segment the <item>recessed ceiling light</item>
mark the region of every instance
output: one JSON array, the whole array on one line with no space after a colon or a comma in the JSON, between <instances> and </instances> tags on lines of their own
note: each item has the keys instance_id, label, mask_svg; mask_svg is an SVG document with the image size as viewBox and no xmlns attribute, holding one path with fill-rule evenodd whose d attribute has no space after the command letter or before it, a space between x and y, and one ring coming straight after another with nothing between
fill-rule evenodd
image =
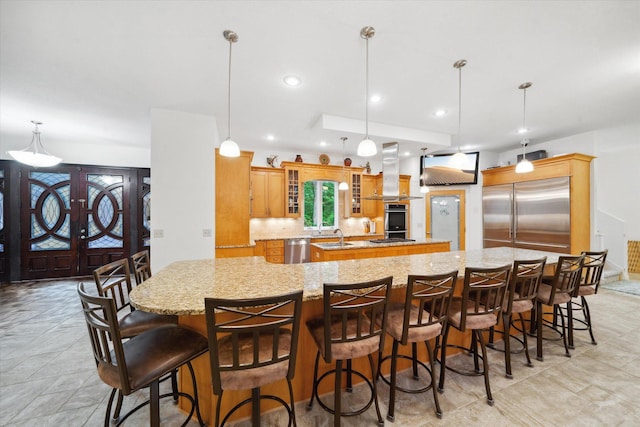
<instances>
[{"instance_id":1,"label":"recessed ceiling light","mask_svg":"<svg viewBox=\"0 0 640 427\"><path fill-rule=\"evenodd\" d=\"M438 109L432 114L436 117L439 118L443 117L447 114L447 110L443 109Z\"/></svg>"},{"instance_id":2,"label":"recessed ceiling light","mask_svg":"<svg viewBox=\"0 0 640 427\"><path fill-rule=\"evenodd\" d=\"M382 98L381 97L379 94L375 94L370 97L370 102L372 103L376 103L380 102Z\"/></svg>"},{"instance_id":3,"label":"recessed ceiling light","mask_svg":"<svg viewBox=\"0 0 640 427\"><path fill-rule=\"evenodd\" d=\"M324 141L320 141L320 146L326 146L327 144L327 142L323 140Z\"/></svg>"},{"instance_id":4,"label":"recessed ceiling light","mask_svg":"<svg viewBox=\"0 0 640 427\"><path fill-rule=\"evenodd\" d=\"M283 81L287 86L294 87L300 86L302 82L300 78L296 76L292 75L288 75L283 78Z\"/></svg>"},{"instance_id":5,"label":"recessed ceiling light","mask_svg":"<svg viewBox=\"0 0 640 427\"><path fill-rule=\"evenodd\" d=\"M266 134L266 139L270 141L274 141L275 140L275 136L272 134L268 134L267 136Z\"/></svg>"},{"instance_id":6,"label":"recessed ceiling light","mask_svg":"<svg viewBox=\"0 0 640 427\"><path fill-rule=\"evenodd\" d=\"M408 151L407 151L403 154L406 156L410 156L412 154Z\"/></svg>"},{"instance_id":7,"label":"recessed ceiling light","mask_svg":"<svg viewBox=\"0 0 640 427\"><path fill-rule=\"evenodd\" d=\"M524 134L530 131L529 130L528 128L521 128L519 129L518 129L517 133L520 134Z\"/></svg>"}]
</instances>

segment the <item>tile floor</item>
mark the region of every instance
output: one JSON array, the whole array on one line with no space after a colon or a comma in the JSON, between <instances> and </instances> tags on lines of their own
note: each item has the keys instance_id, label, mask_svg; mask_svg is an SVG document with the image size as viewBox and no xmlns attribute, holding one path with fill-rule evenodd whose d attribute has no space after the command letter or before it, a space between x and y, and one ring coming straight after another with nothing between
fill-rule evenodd
<instances>
[{"instance_id":1,"label":"tile floor","mask_svg":"<svg viewBox=\"0 0 640 427\"><path fill-rule=\"evenodd\" d=\"M524 355L513 355L514 380L505 379L502 353L490 351L491 382L496 405L487 406L482 377L464 377L447 372L445 392L439 396L444 415L441 421L434 416L432 394L398 394L395 424L385 420L387 426L468 425L517 426L640 426L640 297L603 289L590 300L598 346L591 345L586 332L576 332L576 346L571 358L566 358L560 342L545 342L545 360L530 368L524 365ZM101 426L109 390L97 377L76 291L76 280L0 285L0 426ZM331 417L317 405L309 412L301 402L297 407L298 425L302 427L331 426ZM163 426L180 426L182 418L173 405L165 400L162 406ZM375 414L372 408L360 417L344 419L343 426L375 425ZM124 424L128 426L148 426L148 411L142 410ZM286 425L280 412L265 416L264 425L275 426ZM380 402L385 417L389 387L379 381ZM140 392L125 399L127 408L145 399L145 393ZM458 363L469 362L466 355L451 359Z\"/></svg>"}]
</instances>

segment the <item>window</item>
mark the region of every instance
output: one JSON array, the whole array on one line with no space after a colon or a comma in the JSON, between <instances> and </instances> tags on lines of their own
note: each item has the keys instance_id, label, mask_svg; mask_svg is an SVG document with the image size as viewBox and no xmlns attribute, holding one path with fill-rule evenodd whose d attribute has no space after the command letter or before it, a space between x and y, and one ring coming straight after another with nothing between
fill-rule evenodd
<instances>
[{"instance_id":1,"label":"window","mask_svg":"<svg viewBox=\"0 0 640 427\"><path fill-rule=\"evenodd\" d=\"M338 225L338 186L336 182L330 181L306 181L304 184L304 229L311 229L322 230L329 229L335 229Z\"/></svg>"}]
</instances>

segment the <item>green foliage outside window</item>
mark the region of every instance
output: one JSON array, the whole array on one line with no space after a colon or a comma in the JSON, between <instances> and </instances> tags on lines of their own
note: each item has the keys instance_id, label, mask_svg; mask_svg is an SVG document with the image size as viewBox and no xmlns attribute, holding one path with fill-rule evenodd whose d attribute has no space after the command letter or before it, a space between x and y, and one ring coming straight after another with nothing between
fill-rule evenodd
<instances>
[{"instance_id":1,"label":"green foliage outside window","mask_svg":"<svg viewBox=\"0 0 640 427\"><path fill-rule=\"evenodd\" d=\"M337 194L337 183L330 181L308 181L304 183L304 228L310 228L317 229L320 222L319 218L321 218L321 223L323 228L333 228L337 226L337 209L338 205Z\"/></svg>"}]
</instances>

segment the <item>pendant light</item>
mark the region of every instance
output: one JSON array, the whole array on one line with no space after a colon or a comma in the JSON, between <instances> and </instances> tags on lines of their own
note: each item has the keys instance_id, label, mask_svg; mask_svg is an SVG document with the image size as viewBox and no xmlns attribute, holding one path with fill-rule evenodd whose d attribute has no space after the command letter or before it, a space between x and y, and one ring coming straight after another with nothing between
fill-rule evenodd
<instances>
[{"instance_id":1,"label":"pendant light","mask_svg":"<svg viewBox=\"0 0 640 427\"><path fill-rule=\"evenodd\" d=\"M229 50L228 95L227 103L228 111L228 137L221 143L219 151L220 155L227 157L239 157L240 153L239 146L231 138L231 64L232 44L238 41L238 35L234 32L230 30L225 30L223 33L224 38L229 42Z\"/></svg>"},{"instance_id":2,"label":"pendant light","mask_svg":"<svg viewBox=\"0 0 640 427\"><path fill-rule=\"evenodd\" d=\"M366 157L374 156L377 152L375 142L369 139L368 128L368 115L369 93L369 39L375 35L375 29L369 25L361 29L360 36L366 40L366 51L365 84L366 88L365 105L365 137L359 144L357 150L357 156Z\"/></svg>"},{"instance_id":3,"label":"pendant light","mask_svg":"<svg viewBox=\"0 0 640 427\"><path fill-rule=\"evenodd\" d=\"M421 157L420 158L420 172L421 170L420 179L420 193L426 194L430 191L429 187L426 183L426 179L424 165L424 159L426 156L426 152L427 148L423 148L421 149L423 153Z\"/></svg>"},{"instance_id":4,"label":"pendant light","mask_svg":"<svg viewBox=\"0 0 640 427\"><path fill-rule=\"evenodd\" d=\"M345 141L349 138L345 137L341 137L340 139L342 140L343 146L343 159L342 176L343 180L339 183L338 190L343 191L349 190L349 186L346 180L345 169L344 161L345 153Z\"/></svg>"},{"instance_id":5,"label":"pendant light","mask_svg":"<svg viewBox=\"0 0 640 427\"><path fill-rule=\"evenodd\" d=\"M461 59L452 64L454 68L458 69L459 73L459 97L458 120L458 131L457 136L458 148L456 152L451 159L451 166L461 169L466 162L466 156L461 150L461 92L461 73L462 67L466 66L467 60Z\"/></svg>"},{"instance_id":6,"label":"pendant light","mask_svg":"<svg viewBox=\"0 0 640 427\"><path fill-rule=\"evenodd\" d=\"M515 172L518 173L527 173L533 171L534 168L532 163L526 158L526 147L529 143L529 139L525 138L521 142L523 149L523 156L521 161L516 165ZM526 90L533 85L531 82L525 82L519 86L519 89L523 90L523 123L522 127L519 131L519 133L525 133L528 131L526 127Z\"/></svg>"},{"instance_id":7,"label":"pendant light","mask_svg":"<svg viewBox=\"0 0 640 427\"><path fill-rule=\"evenodd\" d=\"M45 150L40 139L39 125L42 125L42 122L32 120L31 123L33 123L35 127L33 131L32 141L28 147L22 150L11 150L7 152L9 155L17 161L24 164L35 167L50 167L58 164L63 160L60 158L52 155Z\"/></svg>"}]
</instances>

